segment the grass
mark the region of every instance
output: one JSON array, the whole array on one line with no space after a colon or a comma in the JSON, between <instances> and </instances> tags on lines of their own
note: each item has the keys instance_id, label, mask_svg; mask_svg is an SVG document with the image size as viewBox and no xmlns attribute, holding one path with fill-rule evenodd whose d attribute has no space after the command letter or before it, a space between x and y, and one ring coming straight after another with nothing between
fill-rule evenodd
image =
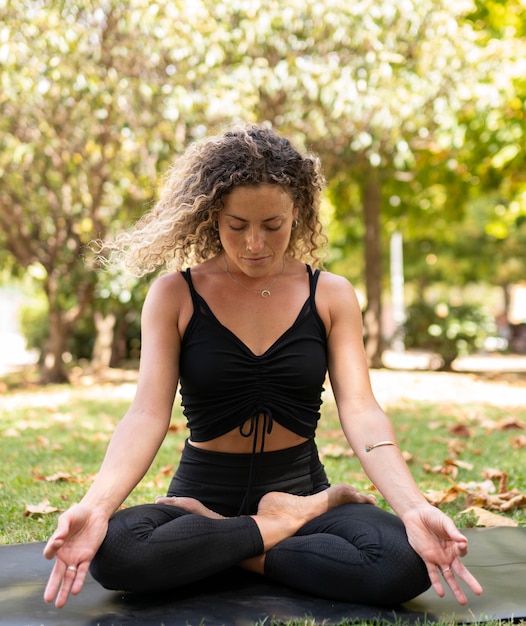
<instances>
[{"instance_id":1,"label":"grass","mask_svg":"<svg viewBox=\"0 0 526 626\"><path fill-rule=\"evenodd\" d=\"M128 406L133 392L133 381L123 384L102 383L91 386L85 384L41 387L23 384L16 376L4 379L4 391L0 403L0 544L45 540L54 527L57 514L82 496L99 467L113 429ZM487 469L496 469L508 475L508 488L526 493L526 468L523 448L514 444L524 431L513 429L513 424L526 423L526 408L504 408L487 404L444 404L412 401L386 407L393 421L413 474L422 491L444 493L455 484L482 484ZM345 441L340 429L334 404L326 401L319 429L318 443L331 482L348 482L364 490L373 489L356 458L348 455ZM164 493L176 464L186 435L184 418L176 402L170 431L147 475L126 501L127 505L150 501L157 495ZM466 494L460 491L453 502L439 504L461 526L473 525L473 519L462 513L466 506ZM526 527L526 510L522 507L500 515ZM43 503L47 499L56 512L26 514L28 509ZM498 424L504 419L509 428L493 428L491 424ZM388 507L380 497L379 506Z\"/></svg>"},{"instance_id":2,"label":"grass","mask_svg":"<svg viewBox=\"0 0 526 626\"><path fill-rule=\"evenodd\" d=\"M133 392L133 381L125 384L101 383L54 386L38 387L25 376L15 375L0 379L2 394L0 401L0 544L45 541L55 528L58 514L80 498L88 487L101 462L112 431L128 406ZM484 482L485 471L491 468L508 474L507 488L526 493L526 467L524 463L524 450L518 443L523 432L512 427L526 421L526 408L508 408L478 403L463 404L415 402L405 402L385 407L393 420L413 474L422 491L445 494L453 485ZM363 490L373 489L355 457L345 454L346 444L339 428L335 405L329 401L324 406L318 441L331 482L349 482ZM186 435L184 418L176 402L170 431L147 475L126 501L126 505L152 501L154 497L165 492L177 463ZM476 524L476 519L464 513L467 495L459 489L454 501L438 504L462 527ZM526 512L523 506L501 515L526 527ZM311 621L293 622L294 626L310 626ZM379 506L389 508L380 497Z\"/></svg>"}]
</instances>

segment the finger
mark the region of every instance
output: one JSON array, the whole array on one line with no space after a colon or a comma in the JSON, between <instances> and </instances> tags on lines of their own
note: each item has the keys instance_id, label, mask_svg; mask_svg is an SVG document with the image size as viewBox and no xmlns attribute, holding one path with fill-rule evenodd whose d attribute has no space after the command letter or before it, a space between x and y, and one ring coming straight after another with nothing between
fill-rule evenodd
<instances>
[{"instance_id":1,"label":"finger","mask_svg":"<svg viewBox=\"0 0 526 626\"><path fill-rule=\"evenodd\" d=\"M71 588L71 594L76 595L80 592L83 586L88 573L89 567L89 562L87 562L79 565L73 584Z\"/></svg>"},{"instance_id":2,"label":"finger","mask_svg":"<svg viewBox=\"0 0 526 626\"><path fill-rule=\"evenodd\" d=\"M457 540L457 542L455 548L457 557L465 557L468 551L468 540L462 535L461 534L461 538Z\"/></svg>"},{"instance_id":3,"label":"finger","mask_svg":"<svg viewBox=\"0 0 526 626\"><path fill-rule=\"evenodd\" d=\"M455 543L455 549L457 556L461 557L467 555L468 545L468 539L463 535L450 518L446 518L444 521L444 529L449 536Z\"/></svg>"},{"instance_id":4,"label":"finger","mask_svg":"<svg viewBox=\"0 0 526 626\"><path fill-rule=\"evenodd\" d=\"M442 575L452 592L455 598L459 604L463 605L467 604L467 599L463 591L455 577L454 570L450 567L446 567L441 570L442 571Z\"/></svg>"},{"instance_id":5,"label":"finger","mask_svg":"<svg viewBox=\"0 0 526 626\"><path fill-rule=\"evenodd\" d=\"M429 564L425 562L432 587L437 595L442 598L445 595L445 591L438 573L436 564Z\"/></svg>"},{"instance_id":6,"label":"finger","mask_svg":"<svg viewBox=\"0 0 526 626\"><path fill-rule=\"evenodd\" d=\"M477 595L481 595L483 593L483 589L478 581L465 566L460 560L456 559L452 564L452 568L455 573L468 587L472 591Z\"/></svg>"},{"instance_id":7,"label":"finger","mask_svg":"<svg viewBox=\"0 0 526 626\"><path fill-rule=\"evenodd\" d=\"M363 502L366 503L374 505L376 505L377 500L375 496L374 495L366 494L362 494L363 498Z\"/></svg>"},{"instance_id":8,"label":"finger","mask_svg":"<svg viewBox=\"0 0 526 626\"><path fill-rule=\"evenodd\" d=\"M49 560L53 559L56 555L59 549L63 546L65 541L63 537L58 535L58 530L50 537L44 548L43 553L44 557Z\"/></svg>"},{"instance_id":9,"label":"finger","mask_svg":"<svg viewBox=\"0 0 526 626\"><path fill-rule=\"evenodd\" d=\"M174 499L174 496L159 496L155 498L155 503L164 504L169 504L173 503Z\"/></svg>"},{"instance_id":10,"label":"finger","mask_svg":"<svg viewBox=\"0 0 526 626\"><path fill-rule=\"evenodd\" d=\"M57 552L64 544L66 538L70 530L70 524L65 516L63 515L59 517L56 530L49 539L44 549L43 553L45 558L50 559L54 558Z\"/></svg>"},{"instance_id":11,"label":"finger","mask_svg":"<svg viewBox=\"0 0 526 626\"><path fill-rule=\"evenodd\" d=\"M351 501L354 502L359 503L376 504L376 497L372 494L368 494L361 492L354 488L352 488L353 496L352 494Z\"/></svg>"},{"instance_id":12,"label":"finger","mask_svg":"<svg viewBox=\"0 0 526 626\"><path fill-rule=\"evenodd\" d=\"M56 598L55 604L56 608L61 608L65 605L67 601L78 572L78 569L73 570L69 568L65 568L60 589Z\"/></svg>"},{"instance_id":13,"label":"finger","mask_svg":"<svg viewBox=\"0 0 526 626\"><path fill-rule=\"evenodd\" d=\"M65 568L64 564L57 560L55 563L51 573L48 580L46 587L44 591L44 601L48 603L52 602L56 596L64 575Z\"/></svg>"}]
</instances>

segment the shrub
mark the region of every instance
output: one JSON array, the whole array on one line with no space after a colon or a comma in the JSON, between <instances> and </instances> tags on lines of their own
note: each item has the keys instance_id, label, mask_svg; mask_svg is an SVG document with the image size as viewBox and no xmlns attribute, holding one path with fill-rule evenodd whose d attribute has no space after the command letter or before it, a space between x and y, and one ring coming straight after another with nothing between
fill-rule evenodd
<instances>
[{"instance_id":1,"label":"shrub","mask_svg":"<svg viewBox=\"0 0 526 626\"><path fill-rule=\"evenodd\" d=\"M405 345L409 348L416 348L430 351L440 355L443 364L441 369L450 369L453 362L458 356L475 352L483 348L486 339L495 333L495 323L482 306L468 304L452 305L441 303L434 305L423 302L416 302L407 308L406 321L403 327Z\"/></svg>"}]
</instances>

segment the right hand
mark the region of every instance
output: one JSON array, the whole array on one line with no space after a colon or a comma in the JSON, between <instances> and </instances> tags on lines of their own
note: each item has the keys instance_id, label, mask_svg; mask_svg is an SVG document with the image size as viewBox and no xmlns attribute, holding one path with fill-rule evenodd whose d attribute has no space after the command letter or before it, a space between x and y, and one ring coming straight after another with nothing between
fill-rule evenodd
<instances>
[{"instance_id":1,"label":"right hand","mask_svg":"<svg viewBox=\"0 0 526 626\"><path fill-rule=\"evenodd\" d=\"M62 514L58 519L57 529L47 542L43 552L45 558L50 559L57 558L49 578L44 594L45 602L52 602L55 598L55 606L59 608L64 607L70 594L77 595L81 590L88 572L89 565L103 541L107 532L108 518L95 513L88 505L76 504Z\"/></svg>"}]
</instances>

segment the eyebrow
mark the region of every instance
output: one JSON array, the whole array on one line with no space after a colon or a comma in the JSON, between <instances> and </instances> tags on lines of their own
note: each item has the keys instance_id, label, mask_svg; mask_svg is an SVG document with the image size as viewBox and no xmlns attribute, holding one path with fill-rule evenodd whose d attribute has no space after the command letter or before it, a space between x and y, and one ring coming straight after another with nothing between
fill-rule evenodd
<instances>
[{"instance_id":1,"label":"eyebrow","mask_svg":"<svg viewBox=\"0 0 526 626\"><path fill-rule=\"evenodd\" d=\"M282 213L271 217L267 218L262 222L268 222L276 220L276 219L285 218L287 214L286 213ZM238 216L234 214L226 213L225 216L228 217L244 222L249 222L249 220Z\"/></svg>"}]
</instances>

